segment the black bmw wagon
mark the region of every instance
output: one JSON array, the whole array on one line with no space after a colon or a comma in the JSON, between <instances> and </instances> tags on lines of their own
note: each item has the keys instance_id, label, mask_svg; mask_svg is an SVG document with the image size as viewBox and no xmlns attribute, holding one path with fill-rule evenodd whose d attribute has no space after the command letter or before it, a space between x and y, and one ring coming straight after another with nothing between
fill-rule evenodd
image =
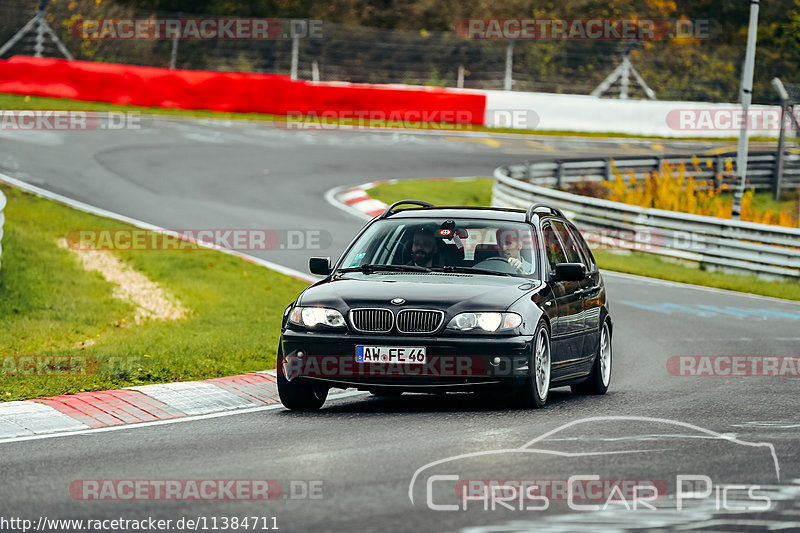
<instances>
[{"instance_id":1,"label":"black bmw wagon","mask_svg":"<svg viewBox=\"0 0 800 533\"><path fill-rule=\"evenodd\" d=\"M379 395L397 395L407 392L435 393L495 389L506 390L515 404L536 408L544 406L552 387L570 386L575 393L604 395L610 383L612 358L612 324L605 287L594 258L581 234L559 209L538 203L525 210L469 207L438 207L424 202L407 200L396 203L365 225L335 264L328 258L310 258L310 272L326 277L305 290L284 312L277 364L279 397L287 409L314 410L323 406L330 388L355 388Z\"/></svg>"}]
</instances>

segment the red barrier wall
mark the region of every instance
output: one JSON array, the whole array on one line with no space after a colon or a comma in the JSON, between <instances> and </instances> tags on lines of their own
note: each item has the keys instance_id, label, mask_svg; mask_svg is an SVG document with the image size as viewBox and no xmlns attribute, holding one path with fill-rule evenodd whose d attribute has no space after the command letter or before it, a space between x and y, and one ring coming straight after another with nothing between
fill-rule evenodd
<instances>
[{"instance_id":1,"label":"red barrier wall","mask_svg":"<svg viewBox=\"0 0 800 533\"><path fill-rule=\"evenodd\" d=\"M392 86L340 83L315 83L293 80L280 75L206 71L176 70L128 65L21 56L15 56L0 63L0 92L103 102L135 106L278 114L371 111L388 114L405 112L424 113L450 121L447 117L462 117L458 122L483 125L486 99L485 95L460 92L439 88Z\"/></svg>"}]
</instances>

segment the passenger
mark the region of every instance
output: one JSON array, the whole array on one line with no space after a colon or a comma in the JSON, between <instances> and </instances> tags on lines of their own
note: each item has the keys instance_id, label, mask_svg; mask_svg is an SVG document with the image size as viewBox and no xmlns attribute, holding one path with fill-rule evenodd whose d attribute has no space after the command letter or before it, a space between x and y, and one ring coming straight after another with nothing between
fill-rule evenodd
<instances>
[{"instance_id":1,"label":"passenger","mask_svg":"<svg viewBox=\"0 0 800 533\"><path fill-rule=\"evenodd\" d=\"M526 254L527 257L523 257L521 253L523 247L518 230L501 229L497 231L497 241L500 254L517 273L524 274L529 274L534 271L533 264L529 261L530 253Z\"/></svg>"}]
</instances>

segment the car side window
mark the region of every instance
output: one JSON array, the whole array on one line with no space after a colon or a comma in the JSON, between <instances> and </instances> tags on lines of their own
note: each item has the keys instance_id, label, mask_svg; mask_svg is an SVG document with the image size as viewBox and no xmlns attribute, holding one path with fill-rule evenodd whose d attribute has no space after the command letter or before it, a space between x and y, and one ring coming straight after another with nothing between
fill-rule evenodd
<instances>
[{"instance_id":1,"label":"car side window","mask_svg":"<svg viewBox=\"0 0 800 533\"><path fill-rule=\"evenodd\" d=\"M548 262L550 266L551 271L555 271L555 265L559 263L563 263L567 262L566 255L562 245L551 224L547 223L542 228Z\"/></svg>"},{"instance_id":2,"label":"car side window","mask_svg":"<svg viewBox=\"0 0 800 533\"><path fill-rule=\"evenodd\" d=\"M569 229L573 237L578 244L581 254L584 259L584 265L586 266L587 272L596 272L598 269L596 262L585 240L579 231L573 225L568 225Z\"/></svg>"},{"instance_id":3,"label":"car side window","mask_svg":"<svg viewBox=\"0 0 800 533\"><path fill-rule=\"evenodd\" d=\"M580 253L578 246L572 236L563 222L559 221L553 221L553 225L557 233L564 245L567 259L566 262L575 263L584 263L584 260Z\"/></svg>"}]
</instances>

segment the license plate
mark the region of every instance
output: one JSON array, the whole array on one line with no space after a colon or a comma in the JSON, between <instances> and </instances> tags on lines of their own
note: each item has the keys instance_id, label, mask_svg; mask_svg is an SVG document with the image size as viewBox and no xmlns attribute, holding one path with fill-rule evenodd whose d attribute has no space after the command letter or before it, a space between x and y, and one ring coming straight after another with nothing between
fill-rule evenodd
<instances>
[{"instance_id":1,"label":"license plate","mask_svg":"<svg viewBox=\"0 0 800 533\"><path fill-rule=\"evenodd\" d=\"M413 364L424 364L426 361L426 348L405 346L401 347L385 346L356 346L356 351L355 360L360 363L373 362L389 362Z\"/></svg>"}]
</instances>

